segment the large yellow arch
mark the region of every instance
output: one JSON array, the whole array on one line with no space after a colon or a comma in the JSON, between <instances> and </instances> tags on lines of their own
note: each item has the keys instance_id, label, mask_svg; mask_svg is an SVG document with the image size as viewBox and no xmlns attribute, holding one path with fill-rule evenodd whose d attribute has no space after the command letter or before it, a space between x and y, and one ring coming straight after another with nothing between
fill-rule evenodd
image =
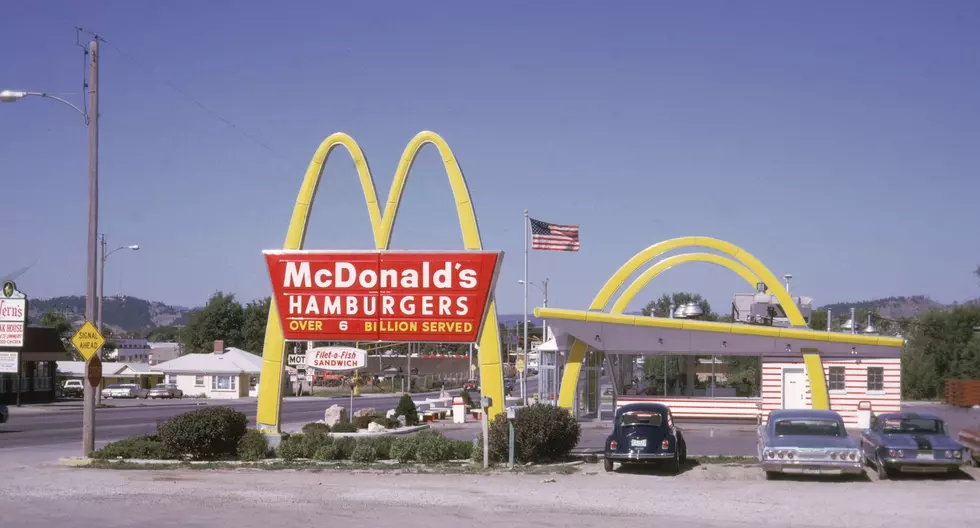
<instances>
[{"instance_id":1,"label":"large yellow arch","mask_svg":"<svg viewBox=\"0 0 980 528\"><path fill-rule=\"evenodd\" d=\"M762 281L776 297L793 327L806 327L806 322L795 303L772 272L750 253L731 243L711 237L679 237L654 244L636 254L620 267L606 282L591 303L589 310L596 311L603 311L617 291L622 287L626 280L648 262L667 252L688 247L703 247L726 254L742 264ZM583 360L587 345L575 339L569 351L559 393L559 406L570 409L574 406L575 394Z\"/></svg>"},{"instance_id":2,"label":"large yellow arch","mask_svg":"<svg viewBox=\"0 0 980 528\"><path fill-rule=\"evenodd\" d=\"M356 141L347 134L335 133L326 138L318 147L308 167L292 214L283 249L303 249L310 214L322 173L331 152L337 147L344 147L352 157L363 190L377 250L388 249L403 190L415 158L424 145L431 144L439 150L454 196L465 249L480 250L482 246L477 220L464 177L454 154L446 142L436 132L424 131L417 134L405 148L395 173L384 212L380 211L374 181L365 156ZM262 374L260 379L257 423L259 428L271 432L280 432L281 393L285 342L274 299L270 306L263 352ZM504 402L499 333L494 299L491 299L480 338L478 356L483 394L492 398L492 405L489 410L490 416L501 412Z\"/></svg>"}]
</instances>

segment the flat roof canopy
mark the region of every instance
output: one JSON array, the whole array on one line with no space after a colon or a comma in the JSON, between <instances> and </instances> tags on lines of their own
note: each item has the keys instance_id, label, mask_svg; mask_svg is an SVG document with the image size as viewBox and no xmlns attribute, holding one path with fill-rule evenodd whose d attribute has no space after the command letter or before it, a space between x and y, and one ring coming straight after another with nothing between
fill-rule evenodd
<instances>
[{"instance_id":1,"label":"flat roof canopy","mask_svg":"<svg viewBox=\"0 0 980 528\"><path fill-rule=\"evenodd\" d=\"M687 319L674 319L549 308L535 308L534 315L547 321L557 335L567 334L597 350L605 352L650 355L680 354L685 355L723 355L782 356L801 353L801 349L816 349L823 355L858 357L900 357L904 339L891 337L858 335L802 329L702 321Z\"/></svg>"}]
</instances>

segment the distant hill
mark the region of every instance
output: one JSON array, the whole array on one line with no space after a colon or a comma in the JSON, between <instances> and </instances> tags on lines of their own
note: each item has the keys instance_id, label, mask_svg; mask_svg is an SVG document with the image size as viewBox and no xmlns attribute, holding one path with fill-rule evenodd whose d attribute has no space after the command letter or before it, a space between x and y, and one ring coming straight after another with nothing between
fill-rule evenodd
<instances>
[{"instance_id":1,"label":"distant hill","mask_svg":"<svg viewBox=\"0 0 980 528\"><path fill-rule=\"evenodd\" d=\"M934 310L947 310L958 303L947 305L938 302L928 297L919 295L907 297L903 296L853 302L843 302L825 305L817 309L822 311L829 309L836 314L843 314L849 312L850 308L854 308L858 310L869 309L875 309L882 318L891 319L913 318ZM975 299L965 304L971 304L979 301Z\"/></svg>"},{"instance_id":2,"label":"distant hill","mask_svg":"<svg viewBox=\"0 0 980 528\"><path fill-rule=\"evenodd\" d=\"M129 296L106 296L103 301L103 323L117 332L186 324L190 310L183 307L177 307ZM84 296L64 296L47 299L32 299L29 305L29 316L32 321L36 321L49 311L62 312L72 323L80 323L84 320L85 300Z\"/></svg>"}]
</instances>

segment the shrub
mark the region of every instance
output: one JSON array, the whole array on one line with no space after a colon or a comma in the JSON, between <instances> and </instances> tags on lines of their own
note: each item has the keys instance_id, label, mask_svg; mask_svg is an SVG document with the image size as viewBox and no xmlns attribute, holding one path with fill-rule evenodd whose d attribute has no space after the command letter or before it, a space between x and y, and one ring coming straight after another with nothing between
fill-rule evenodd
<instances>
[{"instance_id":1,"label":"shrub","mask_svg":"<svg viewBox=\"0 0 980 528\"><path fill-rule=\"evenodd\" d=\"M169 459L176 458L172 452L155 436L137 436L111 443L91 453L90 457L94 459L114 459L118 458L131 459Z\"/></svg>"},{"instance_id":2,"label":"shrub","mask_svg":"<svg viewBox=\"0 0 980 528\"><path fill-rule=\"evenodd\" d=\"M293 434L282 438L279 445L276 449L276 454L278 457L288 461L306 457L306 451L307 447L305 435L301 434Z\"/></svg>"},{"instance_id":3,"label":"shrub","mask_svg":"<svg viewBox=\"0 0 980 528\"><path fill-rule=\"evenodd\" d=\"M377 451L374 445L369 442L358 442L351 455L351 460L358 463L370 463L376 461L378 457Z\"/></svg>"},{"instance_id":4,"label":"shrub","mask_svg":"<svg viewBox=\"0 0 980 528\"><path fill-rule=\"evenodd\" d=\"M561 460L575 447L579 440L581 432L578 423L566 409L544 404L536 404L518 409L514 423L515 431L515 460L522 463ZM490 457L495 461L507 460L509 437L508 420L502 414L495 417L490 425L489 442Z\"/></svg>"},{"instance_id":5,"label":"shrub","mask_svg":"<svg viewBox=\"0 0 980 528\"><path fill-rule=\"evenodd\" d=\"M373 446L376 451L378 460L386 460L390 459L390 452L394 439L392 436L379 436L377 437L369 438L365 438L358 440L358 444L365 443Z\"/></svg>"},{"instance_id":6,"label":"shrub","mask_svg":"<svg viewBox=\"0 0 980 528\"><path fill-rule=\"evenodd\" d=\"M324 461L337 460L340 453L336 444L331 443L329 444L321 444L314 453L312 459L320 461Z\"/></svg>"},{"instance_id":7,"label":"shrub","mask_svg":"<svg viewBox=\"0 0 980 528\"><path fill-rule=\"evenodd\" d=\"M468 460L472 459L474 451L475 451L473 442L462 440L457 441L452 441L450 460Z\"/></svg>"},{"instance_id":8,"label":"shrub","mask_svg":"<svg viewBox=\"0 0 980 528\"><path fill-rule=\"evenodd\" d=\"M398 437L393 440L390 449L390 458L396 460L401 463L404 463L415 460L417 442L414 437Z\"/></svg>"},{"instance_id":9,"label":"shrub","mask_svg":"<svg viewBox=\"0 0 980 528\"><path fill-rule=\"evenodd\" d=\"M356 425L348 422L338 423L331 427L331 432L336 433L350 433L357 432L357 428Z\"/></svg>"},{"instance_id":10,"label":"shrub","mask_svg":"<svg viewBox=\"0 0 980 528\"><path fill-rule=\"evenodd\" d=\"M325 435L331 431L330 426L325 423L319 422L312 422L305 424L302 428L302 433L307 435L312 434L320 434Z\"/></svg>"},{"instance_id":11,"label":"shrub","mask_svg":"<svg viewBox=\"0 0 980 528\"><path fill-rule=\"evenodd\" d=\"M463 403L467 408L471 408L475 407L472 399L468 391L462 391L461 396Z\"/></svg>"},{"instance_id":12,"label":"shrub","mask_svg":"<svg viewBox=\"0 0 980 528\"><path fill-rule=\"evenodd\" d=\"M303 435L303 458L313 458L316 452L321 446L333 444L333 438L328 435L321 432L316 432Z\"/></svg>"},{"instance_id":13,"label":"shrub","mask_svg":"<svg viewBox=\"0 0 980 528\"><path fill-rule=\"evenodd\" d=\"M338 450L336 459L341 460L350 459L356 447L356 442L354 438L346 437L341 437L334 440L333 444Z\"/></svg>"},{"instance_id":14,"label":"shrub","mask_svg":"<svg viewBox=\"0 0 980 528\"><path fill-rule=\"evenodd\" d=\"M268 455L269 449L268 441L265 435L255 429L249 429L239 441L237 448L238 459L245 461L256 461L264 459Z\"/></svg>"},{"instance_id":15,"label":"shrub","mask_svg":"<svg viewBox=\"0 0 980 528\"><path fill-rule=\"evenodd\" d=\"M453 454L453 450L452 441L446 438L437 432L431 432L427 431L416 436L416 459L420 462L428 464L446 461L450 459Z\"/></svg>"},{"instance_id":16,"label":"shrub","mask_svg":"<svg viewBox=\"0 0 980 528\"><path fill-rule=\"evenodd\" d=\"M159 426L159 437L169 450L179 455L187 454L197 458L211 458L236 454L238 443L247 431L248 420L244 413L225 407L213 406L177 415Z\"/></svg>"},{"instance_id":17,"label":"shrub","mask_svg":"<svg viewBox=\"0 0 980 528\"><path fill-rule=\"evenodd\" d=\"M414 402L409 394L403 394L398 403L395 410L395 417L404 416L406 421L406 425L411 426L417 425L419 420L417 408Z\"/></svg>"},{"instance_id":18,"label":"shrub","mask_svg":"<svg viewBox=\"0 0 980 528\"><path fill-rule=\"evenodd\" d=\"M369 424L382 417L372 414L371 415L365 414L364 415L356 416L354 419L354 424L357 429L368 429Z\"/></svg>"}]
</instances>

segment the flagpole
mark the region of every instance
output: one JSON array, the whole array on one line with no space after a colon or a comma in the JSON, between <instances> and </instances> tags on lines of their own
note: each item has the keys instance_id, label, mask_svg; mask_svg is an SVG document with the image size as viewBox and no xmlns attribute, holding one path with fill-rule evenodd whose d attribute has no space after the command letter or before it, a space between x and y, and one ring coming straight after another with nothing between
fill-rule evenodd
<instances>
[{"instance_id":1,"label":"flagpole","mask_svg":"<svg viewBox=\"0 0 980 528\"><path fill-rule=\"evenodd\" d=\"M521 373L521 399L526 406L526 368L528 345L528 241L529 221L528 210L524 210L524 279L523 283L524 289L524 318L523 341L523 352L524 368Z\"/></svg>"}]
</instances>

